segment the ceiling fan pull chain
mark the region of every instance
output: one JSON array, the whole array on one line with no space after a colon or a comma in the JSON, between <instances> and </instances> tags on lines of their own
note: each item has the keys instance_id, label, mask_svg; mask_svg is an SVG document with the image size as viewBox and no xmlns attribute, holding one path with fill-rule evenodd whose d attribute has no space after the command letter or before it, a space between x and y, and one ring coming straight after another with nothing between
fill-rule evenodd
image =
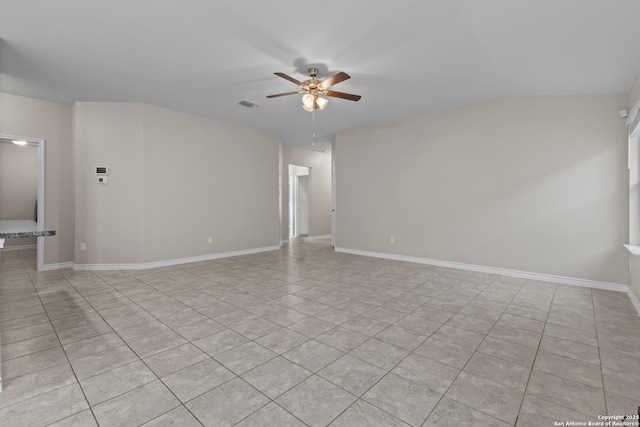
<instances>
[{"instance_id":1,"label":"ceiling fan pull chain","mask_svg":"<svg viewBox=\"0 0 640 427\"><path fill-rule=\"evenodd\" d=\"M315 136L316 138L315 129L315 109L313 109L312 114L312 135L313 139L312 140L312 146L316 145L315 144Z\"/></svg>"}]
</instances>

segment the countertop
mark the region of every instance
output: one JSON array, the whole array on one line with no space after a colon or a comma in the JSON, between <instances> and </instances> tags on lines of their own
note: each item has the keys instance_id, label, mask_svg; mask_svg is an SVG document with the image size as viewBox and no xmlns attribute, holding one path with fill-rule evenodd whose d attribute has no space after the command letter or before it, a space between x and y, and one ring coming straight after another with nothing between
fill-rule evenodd
<instances>
[{"instance_id":1,"label":"countertop","mask_svg":"<svg viewBox=\"0 0 640 427\"><path fill-rule=\"evenodd\" d=\"M30 220L0 220L0 239L14 238L31 237L52 236L56 234L56 230L50 230L39 228L37 222Z\"/></svg>"}]
</instances>

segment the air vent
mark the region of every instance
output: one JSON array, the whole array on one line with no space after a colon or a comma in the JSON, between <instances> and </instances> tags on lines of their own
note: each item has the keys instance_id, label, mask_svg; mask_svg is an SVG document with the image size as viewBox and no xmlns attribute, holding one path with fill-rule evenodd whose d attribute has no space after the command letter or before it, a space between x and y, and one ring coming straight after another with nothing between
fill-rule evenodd
<instances>
[{"instance_id":1,"label":"air vent","mask_svg":"<svg viewBox=\"0 0 640 427\"><path fill-rule=\"evenodd\" d=\"M260 106L258 103L244 99L239 101L238 100L237 104L249 108L256 108Z\"/></svg>"}]
</instances>

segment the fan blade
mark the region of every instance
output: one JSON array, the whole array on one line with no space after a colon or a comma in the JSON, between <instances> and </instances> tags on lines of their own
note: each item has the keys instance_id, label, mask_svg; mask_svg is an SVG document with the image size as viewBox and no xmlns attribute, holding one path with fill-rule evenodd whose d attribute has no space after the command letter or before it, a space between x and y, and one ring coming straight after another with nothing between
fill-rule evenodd
<instances>
[{"instance_id":1,"label":"fan blade","mask_svg":"<svg viewBox=\"0 0 640 427\"><path fill-rule=\"evenodd\" d=\"M350 78L351 77L347 74L343 72L340 72L326 79L322 82L319 85L326 89L334 85Z\"/></svg>"},{"instance_id":2,"label":"fan blade","mask_svg":"<svg viewBox=\"0 0 640 427\"><path fill-rule=\"evenodd\" d=\"M284 96L293 95L301 93L304 93L301 91L297 91L293 92L283 93L266 96L268 98L274 98Z\"/></svg>"},{"instance_id":3,"label":"fan blade","mask_svg":"<svg viewBox=\"0 0 640 427\"><path fill-rule=\"evenodd\" d=\"M274 74L291 82L299 86L302 86L302 82L299 81L294 78L287 75L283 73L278 72L274 73Z\"/></svg>"},{"instance_id":4,"label":"fan blade","mask_svg":"<svg viewBox=\"0 0 640 427\"><path fill-rule=\"evenodd\" d=\"M359 95L350 94L341 92L331 91L326 91L326 96L336 97L353 101L357 101L361 99L361 96Z\"/></svg>"}]
</instances>

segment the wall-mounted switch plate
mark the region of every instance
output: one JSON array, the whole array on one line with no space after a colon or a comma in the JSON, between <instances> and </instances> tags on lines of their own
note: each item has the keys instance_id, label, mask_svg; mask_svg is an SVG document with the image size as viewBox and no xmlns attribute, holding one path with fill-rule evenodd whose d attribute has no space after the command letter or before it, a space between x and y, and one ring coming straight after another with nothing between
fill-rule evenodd
<instances>
[{"instance_id":1,"label":"wall-mounted switch plate","mask_svg":"<svg viewBox=\"0 0 640 427\"><path fill-rule=\"evenodd\" d=\"M81 251L85 251L86 249L86 243L80 243L80 249Z\"/></svg>"},{"instance_id":2,"label":"wall-mounted switch plate","mask_svg":"<svg viewBox=\"0 0 640 427\"><path fill-rule=\"evenodd\" d=\"M108 180L106 176L99 176L98 179L98 183L101 184L107 184L108 182Z\"/></svg>"}]
</instances>

